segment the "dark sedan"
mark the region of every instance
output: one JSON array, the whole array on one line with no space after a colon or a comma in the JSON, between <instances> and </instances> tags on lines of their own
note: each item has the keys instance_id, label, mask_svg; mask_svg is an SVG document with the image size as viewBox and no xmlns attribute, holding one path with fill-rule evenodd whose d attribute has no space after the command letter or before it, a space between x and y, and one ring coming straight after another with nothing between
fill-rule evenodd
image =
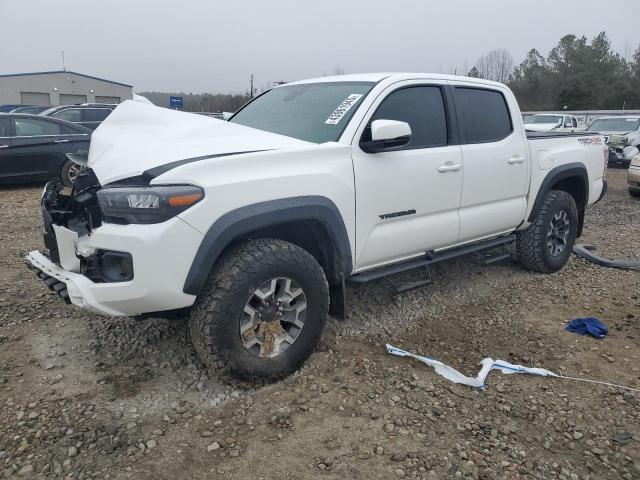
<instances>
[{"instance_id":1,"label":"dark sedan","mask_svg":"<svg viewBox=\"0 0 640 480\"><path fill-rule=\"evenodd\" d=\"M0 114L0 185L24 183L41 183L58 177L64 185L71 186L80 167L66 158L68 153L86 155L89 149L92 130L69 122L41 116L9 113L11 114Z\"/></svg>"}]
</instances>

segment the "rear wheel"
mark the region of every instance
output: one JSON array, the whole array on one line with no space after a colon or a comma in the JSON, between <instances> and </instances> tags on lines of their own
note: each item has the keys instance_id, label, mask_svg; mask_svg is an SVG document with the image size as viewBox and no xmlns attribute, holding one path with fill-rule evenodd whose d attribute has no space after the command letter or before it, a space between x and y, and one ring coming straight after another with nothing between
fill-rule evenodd
<instances>
[{"instance_id":1,"label":"rear wheel","mask_svg":"<svg viewBox=\"0 0 640 480\"><path fill-rule=\"evenodd\" d=\"M526 229L517 233L517 253L520 263L529 270L545 273L550 273L560 270L567 262L572 250L577 235L578 219L576 204L572 196L565 191L552 190L546 195L542 206L536 214L530 226Z\"/></svg>"},{"instance_id":2,"label":"rear wheel","mask_svg":"<svg viewBox=\"0 0 640 480\"><path fill-rule=\"evenodd\" d=\"M62 167L60 171L60 179L63 185L67 187L72 187L78 174L82 169L83 167L71 161L67 161Z\"/></svg>"},{"instance_id":3,"label":"rear wheel","mask_svg":"<svg viewBox=\"0 0 640 480\"><path fill-rule=\"evenodd\" d=\"M629 190L629 194L633 197L640 197L640 191L638 190Z\"/></svg>"},{"instance_id":4,"label":"rear wheel","mask_svg":"<svg viewBox=\"0 0 640 480\"><path fill-rule=\"evenodd\" d=\"M207 366L245 378L258 377L277 380L297 369L312 353L321 335L328 313L328 285L322 268L309 253L293 244L279 240L263 239L251 241L234 248L225 254L214 268L190 313L189 327L195 350Z\"/></svg>"}]
</instances>

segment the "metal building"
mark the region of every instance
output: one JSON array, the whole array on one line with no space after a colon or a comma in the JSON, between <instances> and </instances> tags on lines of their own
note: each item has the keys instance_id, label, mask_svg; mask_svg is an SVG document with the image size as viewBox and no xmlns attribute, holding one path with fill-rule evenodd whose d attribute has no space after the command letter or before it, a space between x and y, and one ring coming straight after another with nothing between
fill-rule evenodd
<instances>
[{"instance_id":1,"label":"metal building","mask_svg":"<svg viewBox=\"0 0 640 480\"><path fill-rule=\"evenodd\" d=\"M132 97L132 86L117 82L69 71L49 71L43 72L8 74L0 74L0 105L7 104L42 105L57 105L87 103L119 103Z\"/></svg>"}]
</instances>

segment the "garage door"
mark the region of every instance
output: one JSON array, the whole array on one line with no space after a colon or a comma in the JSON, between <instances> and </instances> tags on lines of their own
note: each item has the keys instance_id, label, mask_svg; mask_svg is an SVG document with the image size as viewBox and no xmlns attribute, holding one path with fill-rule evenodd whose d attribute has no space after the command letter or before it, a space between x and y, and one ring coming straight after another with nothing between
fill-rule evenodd
<instances>
[{"instance_id":1,"label":"garage door","mask_svg":"<svg viewBox=\"0 0 640 480\"><path fill-rule=\"evenodd\" d=\"M120 97L106 96L100 96L96 95L95 99L96 103L119 104L121 100Z\"/></svg>"},{"instance_id":2,"label":"garage door","mask_svg":"<svg viewBox=\"0 0 640 480\"><path fill-rule=\"evenodd\" d=\"M50 93L28 92L21 92L21 103L25 105L41 105L43 106L50 105Z\"/></svg>"},{"instance_id":3,"label":"garage door","mask_svg":"<svg viewBox=\"0 0 640 480\"><path fill-rule=\"evenodd\" d=\"M75 104L86 103L87 99L86 95L64 94L60 94L60 105L71 105Z\"/></svg>"}]
</instances>

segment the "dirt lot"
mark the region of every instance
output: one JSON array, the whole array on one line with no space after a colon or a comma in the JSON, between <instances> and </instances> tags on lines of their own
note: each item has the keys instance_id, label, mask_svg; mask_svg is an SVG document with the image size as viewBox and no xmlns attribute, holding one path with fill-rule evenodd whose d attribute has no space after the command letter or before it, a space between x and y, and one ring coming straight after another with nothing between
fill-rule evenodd
<instances>
[{"instance_id":1,"label":"dirt lot","mask_svg":"<svg viewBox=\"0 0 640 480\"><path fill-rule=\"evenodd\" d=\"M347 478L352 479L404 478L563 479L640 478L640 395L604 386L562 380L491 373L485 392L452 384L418 362L385 354L385 342L438 358L472 376L478 372L478 362L486 356L640 388L640 273L599 268L573 256L564 271L548 276L526 273L513 261L486 267L472 256L435 268L433 285L392 300L385 282L351 290L348 321L330 321L319 350L301 371L282 382L264 387L231 383L203 370L198 364L181 321L112 319L89 314L64 304L41 284L20 260L29 249L41 248L38 188L0 189L0 389L0 474L8 478L267 479ZM625 171L611 170L608 198L589 211L583 241L595 244L605 256L640 259L640 203L628 195L624 187ZM610 334L601 341L564 332L565 322L580 316L596 316L610 327Z\"/></svg>"}]
</instances>

